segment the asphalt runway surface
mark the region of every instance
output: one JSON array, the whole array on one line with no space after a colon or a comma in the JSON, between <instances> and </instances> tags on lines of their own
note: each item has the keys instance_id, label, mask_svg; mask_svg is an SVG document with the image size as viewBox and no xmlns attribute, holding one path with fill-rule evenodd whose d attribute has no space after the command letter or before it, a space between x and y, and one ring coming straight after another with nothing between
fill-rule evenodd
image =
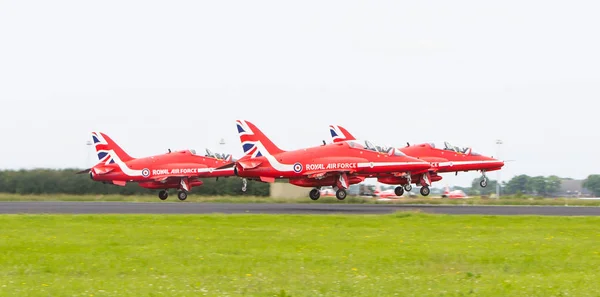
<instances>
[{"instance_id":1,"label":"asphalt runway surface","mask_svg":"<svg viewBox=\"0 0 600 297\"><path fill-rule=\"evenodd\" d=\"M309 204L292 204L254 203L250 204L234 203L159 203L105 202L0 202L0 214L209 214L213 213L232 214L365 214L387 214L404 211L417 211L428 213L461 215L468 214L493 215L544 215L567 216L600 216L600 207L560 206L474 206L452 205L410 205L374 204Z\"/></svg>"}]
</instances>

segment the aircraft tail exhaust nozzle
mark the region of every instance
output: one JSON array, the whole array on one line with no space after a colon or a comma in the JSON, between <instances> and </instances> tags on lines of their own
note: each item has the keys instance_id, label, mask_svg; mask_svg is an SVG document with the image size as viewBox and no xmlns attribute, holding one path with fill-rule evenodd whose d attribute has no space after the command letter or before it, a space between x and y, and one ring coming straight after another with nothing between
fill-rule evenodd
<instances>
[{"instance_id":1,"label":"aircraft tail exhaust nozzle","mask_svg":"<svg viewBox=\"0 0 600 297\"><path fill-rule=\"evenodd\" d=\"M94 170L93 172L92 168L87 168L89 169L82 170L78 172L75 173L78 174L88 174L90 178L90 179L94 180Z\"/></svg>"},{"instance_id":2,"label":"aircraft tail exhaust nozzle","mask_svg":"<svg viewBox=\"0 0 600 297\"><path fill-rule=\"evenodd\" d=\"M241 120L237 120L236 123L238 133L243 150L245 155L242 159L245 157L251 158L255 158L263 156L277 154L285 151L278 147L257 127L249 121Z\"/></svg>"},{"instance_id":3,"label":"aircraft tail exhaust nozzle","mask_svg":"<svg viewBox=\"0 0 600 297\"><path fill-rule=\"evenodd\" d=\"M109 164L117 162L116 158L123 162L125 162L135 159L128 154L107 135L103 133L99 132L92 132L92 136L93 144L97 153L98 158L100 163Z\"/></svg>"},{"instance_id":4,"label":"aircraft tail exhaust nozzle","mask_svg":"<svg viewBox=\"0 0 600 297\"><path fill-rule=\"evenodd\" d=\"M81 171L75 173L77 174L83 174L91 172L91 168L89 168L87 169Z\"/></svg>"}]
</instances>

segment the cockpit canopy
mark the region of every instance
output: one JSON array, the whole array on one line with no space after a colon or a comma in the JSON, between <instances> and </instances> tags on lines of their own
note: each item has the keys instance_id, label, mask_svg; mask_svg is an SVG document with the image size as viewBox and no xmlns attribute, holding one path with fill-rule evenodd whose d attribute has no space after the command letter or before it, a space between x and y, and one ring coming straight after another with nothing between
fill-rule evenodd
<instances>
[{"instance_id":1,"label":"cockpit canopy","mask_svg":"<svg viewBox=\"0 0 600 297\"><path fill-rule=\"evenodd\" d=\"M469 147L460 147L451 145L449 142L444 142L444 150L455 151L453 152L464 154L468 154L472 155L479 156L480 154L473 152L471 148ZM431 145L434 147L435 147L433 144Z\"/></svg>"},{"instance_id":2,"label":"cockpit canopy","mask_svg":"<svg viewBox=\"0 0 600 297\"><path fill-rule=\"evenodd\" d=\"M229 158L230 156L230 154L226 154L214 153L208 149L206 149L206 153L205 156L208 157L214 158L222 160L225 160Z\"/></svg>"},{"instance_id":3,"label":"cockpit canopy","mask_svg":"<svg viewBox=\"0 0 600 297\"><path fill-rule=\"evenodd\" d=\"M394 148L390 146L390 147L376 145L371 142L367 140L363 141L357 140L349 140L351 141L347 141L347 142L351 148L358 149L368 150L381 153L385 153L390 155L399 156L407 156L399 150Z\"/></svg>"}]
</instances>

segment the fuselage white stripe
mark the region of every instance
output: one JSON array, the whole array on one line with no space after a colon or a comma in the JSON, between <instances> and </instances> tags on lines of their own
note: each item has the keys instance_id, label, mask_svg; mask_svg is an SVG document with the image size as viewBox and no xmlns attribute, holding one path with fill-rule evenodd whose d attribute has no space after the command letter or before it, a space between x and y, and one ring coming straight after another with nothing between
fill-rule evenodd
<instances>
[{"instance_id":1,"label":"fuselage white stripe","mask_svg":"<svg viewBox=\"0 0 600 297\"><path fill-rule=\"evenodd\" d=\"M440 166L448 166L467 165L485 164L494 163L499 163L503 161L495 160L483 160L481 161L460 161L454 162L450 161L446 162L441 162L437 164Z\"/></svg>"},{"instance_id":2,"label":"fuselage white stripe","mask_svg":"<svg viewBox=\"0 0 600 297\"><path fill-rule=\"evenodd\" d=\"M391 166L410 165L421 165L425 163L421 162L373 162L371 163L357 163L357 167L380 167Z\"/></svg>"},{"instance_id":3,"label":"fuselage white stripe","mask_svg":"<svg viewBox=\"0 0 600 297\"><path fill-rule=\"evenodd\" d=\"M109 153L110 154L112 158L124 174L125 174L129 176L142 176L142 171L144 170L134 170L129 168L126 164L126 163L121 160L113 150L110 150Z\"/></svg>"}]
</instances>

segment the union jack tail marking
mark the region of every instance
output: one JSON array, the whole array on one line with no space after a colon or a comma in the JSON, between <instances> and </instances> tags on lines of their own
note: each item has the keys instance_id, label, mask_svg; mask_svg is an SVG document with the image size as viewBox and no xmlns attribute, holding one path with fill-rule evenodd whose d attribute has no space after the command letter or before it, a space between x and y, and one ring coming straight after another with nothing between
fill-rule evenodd
<instances>
[{"instance_id":1,"label":"union jack tail marking","mask_svg":"<svg viewBox=\"0 0 600 297\"><path fill-rule=\"evenodd\" d=\"M329 126L330 130L330 133L332 140L334 143L339 142L350 140L355 140L357 139L344 128L342 126L336 125L331 125Z\"/></svg>"},{"instance_id":2,"label":"union jack tail marking","mask_svg":"<svg viewBox=\"0 0 600 297\"><path fill-rule=\"evenodd\" d=\"M278 147L252 123L244 120L237 120L236 123L238 133L245 157L253 158L285 152Z\"/></svg>"},{"instance_id":3,"label":"union jack tail marking","mask_svg":"<svg viewBox=\"0 0 600 297\"><path fill-rule=\"evenodd\" d=\"M115 158L117 158L124 162L134 159L130 156L113 141L110 137L103 133L99 132L92 132L92 138L93 144L96 150L99 162L108 165L116 162Z\"/></svg>"}]
</instances>

